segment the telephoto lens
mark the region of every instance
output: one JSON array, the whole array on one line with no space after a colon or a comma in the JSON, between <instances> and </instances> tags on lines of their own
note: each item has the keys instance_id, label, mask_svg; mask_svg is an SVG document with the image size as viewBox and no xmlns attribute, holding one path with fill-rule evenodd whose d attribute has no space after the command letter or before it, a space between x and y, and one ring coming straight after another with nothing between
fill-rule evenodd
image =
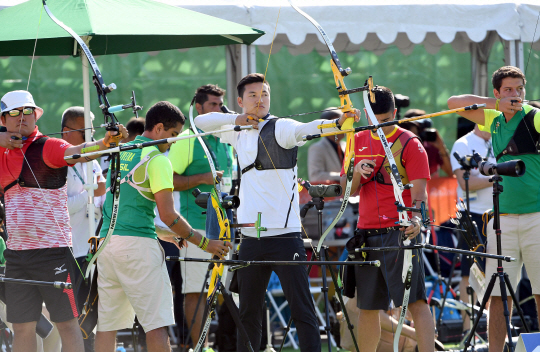
<instances>
[{"instance_id":1,"label":"telephoto lens","mask_svg":"<svg viewBox=\"0 0 540 352\"><path fill-rule=\"evenodd\" d=\"M513 160L497 164L492 163L485 161L481 162L479 166L479 170L482 175L489 176L494 175L515 177L519 177L523 176L526 170L525 163L521 160L515 159L517 160Z\"/></svg>"}]
</instances>

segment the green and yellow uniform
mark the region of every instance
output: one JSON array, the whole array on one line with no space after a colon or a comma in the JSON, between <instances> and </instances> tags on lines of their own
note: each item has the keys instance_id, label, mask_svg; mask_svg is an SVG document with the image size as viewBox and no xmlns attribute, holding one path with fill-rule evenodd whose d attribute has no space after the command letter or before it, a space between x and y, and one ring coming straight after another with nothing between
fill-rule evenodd
<instances>
[{"instance_id":1,"label":"green and yellow uniform","mask_svg":"<svg viewBox=\"0 0 540 352\"><path fill-rule=\"evenodd\" d=\"M523 154L518 156L512 155L504 155L496 162L500 163L516 159L520 159L526 164L526 171L524 175L520 177L515 177L503 176L502 179L503 192L500 196L500 213L524 214L540 212L540 154ZM522 110L517 112L507 123L503 113L496 110L484 109L484 114L485 120L484 125L479 125L480 130L492 133L491 134L494 155L498 155L506 148L518 126L526 114L530 112L533 108L528 105L524 105ZM534 117L534 128L540 133L540 111ZM533 138L530 134L518 138Z\"/></svg>"},{"instance_id":2,"label":"green and yellow uniform","mask_svg":"<svg viewBox=\"0 0 540 352\"><path fill-rule=\"evenodd\" d=\"M195 138L178 141L171 146L168 156L175 173L180 175L187 176L211 172L207 157L199 141ZM202 192L210 192L213 186L206 184L201 184L191 187L184 191L180 191L180 212L183 217L187 219L192 226L197 229L205 229L206 221L206 215L202 214L202 209L195 204L195 198L191 193L196 187ZM217 171L224 170L223 179L232 180L232 173L233 157L232 148L227 144L221 143L219 138L210 135L210 136L203 137L209 149L213 155L215 166ZM190 129L183 132L181 136L193 135L193 133Z\"/></svg>"},{"instance_id":3,"label":"green and yellow uniform","mask_svg":"<svg viewBox=\"0 0 540 352\"><path fill-rule=\"evenodd\" d=\"M155 205L153 194L165 189L173 190L173 172L171 164L168 158L160 152L156 146L152 146L141 149L136 149L122 152L120 156L122 180L127 181L126 177L145 157L151 154L151 158L145 163L139 166L131 179L140 189L138 190L128 182L121 183L120 190L120 199L118 216L113 235L145 237L157 239L154 222L155 215L154 211ZM103 223L101 230L100 237L105 237L109 227L112 205L112 194L108 191L103 208ZM148 142L153 140L142 136L137 136L135 140L127 144ZM110 178L107 178L107 190L110 186Z\"/></svg>"}]
</instances>

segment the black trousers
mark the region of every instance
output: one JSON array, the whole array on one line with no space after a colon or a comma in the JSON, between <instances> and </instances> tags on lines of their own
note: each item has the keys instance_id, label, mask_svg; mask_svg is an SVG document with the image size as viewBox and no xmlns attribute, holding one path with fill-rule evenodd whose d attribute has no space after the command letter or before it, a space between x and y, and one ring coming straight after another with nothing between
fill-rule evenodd
<instances>
[{"instance_id":1,"label":"black trousers","mask_svg":"<svg viewBox=\"0 0 540 352\"><path fill-rule=\"evenodd\" d=\"M321 351L321 342L318 324L309 287L307 268L301 265L287 266L258 266L252 265L237 271L240 300L240 319L246 330L254 351L259 351L262 332L262 322L265 309L265 297L266 291L272 271L276 273L279 278L286 298L290 308L292 317L296 327L301 351L306 352ZM300 233L295 232L277 236L257 238L244 237L240 249L239 260L290 261L295 260L306 261L306 253ZM242 338L238 337L237 352L244 352L248 349L240 342Z\"/></svg>"}]
</instances>

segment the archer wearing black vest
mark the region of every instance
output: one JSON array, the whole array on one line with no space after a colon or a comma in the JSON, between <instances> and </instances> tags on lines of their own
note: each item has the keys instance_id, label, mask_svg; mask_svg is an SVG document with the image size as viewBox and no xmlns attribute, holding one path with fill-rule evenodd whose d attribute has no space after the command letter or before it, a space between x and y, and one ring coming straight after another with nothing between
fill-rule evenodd
<instances>
[{"instance_id":1,"label":"archer wearing black vest","mask_svg":"<svg viewBox=\"0 0 540 352\"><path fill-rule=\"evenodd\" d=\"M335 127L320 128L322 124L333 125L327 120L316 120L305 124L291 119L279 118L270 114L270 86L262 74L248 74L238 84L238 103L244 114L228 114L212 113L198 116L195 120L197 126L204 131L216 130L225 125L253 125L255 129L238 132L229 132L220 134L221 141L230 144L236 149L242 173L242 178L239 196L241 200L237 215L239 224L254 223L260 211L263 226L268 230L259 232L254 228L244 228L242 232L244 236L240 246L239 260L264 260L275 261L306 260L306 252L301 235L301 222L299 218L299 210L297 181L297 148L304 144L302 136L309 134L337 131L347 118L358 120L359 112L347 114L333 121ZM304 266L248 266L237 271L240 300L240 317L249 337L253 350L258 351L260 346L265 293L273 270L279 278L296 327L301 351L312 352L321 350L320 334L309 288L308 275ZM239 338L236 351L244 352L248 350Z\"/></svg>"},{"instance_id":2,"label":"archer wearing black vest","mask_svg":"<svg viewBox=\"0 0 540 352\"><path fill-rule=\"evenodd\" d=\"M471 95L452 96L448 101L448 107L455 108L468 105L486 103L487 109L463 112L460 115L478 124L480 129L491 133L494 154L498 163L520 158L526 164L526 173L521 177L510 177L504 176L502 181L503 191L500 196L502 254L516 258L516 262L504 263L504 271L508 274L513 287L516 287L521 274L521 269L524 263L531 282L537 308L540 300L540 262L538 255L540 251L540 234L537 229L540 224L540 111L525 103L525 75L518 67L506 66L495 71L492 76L493 92L495 98L482 97ZM488 326L490 351L502 351L506 334L506 327L499 285L496 284L492 293ZM489 223L487 253L496 253L496 237L491 225ZM495 272L497 264L495 260L486 260L486 280ZM509 309L512 310L512 299L508 297Z\"/></svg>"}]
</instances>

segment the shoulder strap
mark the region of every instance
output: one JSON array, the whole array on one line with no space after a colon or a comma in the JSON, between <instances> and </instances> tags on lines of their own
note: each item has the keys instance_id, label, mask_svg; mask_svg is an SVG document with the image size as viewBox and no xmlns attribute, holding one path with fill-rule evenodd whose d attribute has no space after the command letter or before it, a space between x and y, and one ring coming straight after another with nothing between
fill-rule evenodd
<instances>
[{"instance_id":1,"label":"shoulder strap","mask_svg":"<svg viewBox=\"0 0 540 352\"><path fill-rule=\"evenodd\" d=\"M536 154L540 154L540 133L536 131L534 124L534 117L540 110L533 107L523 118L518 125L506 147L496 156L497 162L503 155L511 155Z\"/></svg>"}]
</instances>

